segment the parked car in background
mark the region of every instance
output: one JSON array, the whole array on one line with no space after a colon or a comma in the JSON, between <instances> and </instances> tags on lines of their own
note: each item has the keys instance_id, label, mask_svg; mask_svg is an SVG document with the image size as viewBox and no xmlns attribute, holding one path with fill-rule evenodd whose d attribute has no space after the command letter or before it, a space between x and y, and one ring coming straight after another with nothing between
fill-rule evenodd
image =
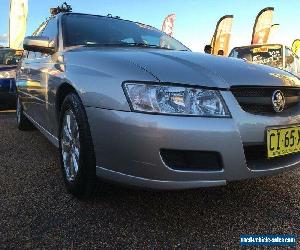
<instances>
[{"instance_id":1,"label":"parked car in background","mask_svg":"<svg viewBox=\"0 0 300 250\"><path fill-rule=\"evenodd\" d=\"M22 130L34 125L59 149L60 163L67 189L75 195L81 197L90 194L95 186L97 176L102 180L108 180L129 185L157 189L183 189L222 185L230 181L275 174L298 167L300 163L300 80L287 71L234 59L192 52L180 42L151 26L111 17L73 13L61 13L51 17L31 36L25 38L23 46L25 51L17 72L17 126Z\"/></svg>"},{"instance_id":2,"label":"parked car in background","mask_svg":"<svg viewBox=\"0 0 300 250\"><path fill-rule=\"evenodd\" d=\"M266 45L253 45L238 47L233 48L229 55L229 57L241 58L253 63L262 64L286 70L300 77L300 60L298 56L288 47L281 44L268 44Z\"/></svg>"},{"instance_id":3,"label":"parked car in background","mask_svg":"<svg viewBox=\"0 0 300 250\"><path fill-rule=\"evenodd\" d=\"M14 108L16 105L16 83L15 81L17 64L22 56L23 51L21 50L16 50L8 48L0 48L0 108Z\"/></svg>"}]
</instances>

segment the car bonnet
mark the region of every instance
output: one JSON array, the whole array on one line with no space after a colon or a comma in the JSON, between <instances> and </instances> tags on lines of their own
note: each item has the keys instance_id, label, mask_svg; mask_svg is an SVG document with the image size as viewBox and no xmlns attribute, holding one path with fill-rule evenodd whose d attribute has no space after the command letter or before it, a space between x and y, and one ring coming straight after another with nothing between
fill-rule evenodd
<instances>
[{"instance_id":1,"label":"car bonnet","mask_svg":"<svg viewBox=\"0 0 300 250\"><path fill-rule=\"evenodd\" d=\"M183 51L176 51L156 49L132 48L87 48L79 51L82 53L89 51L89 58L93 57L97 57L102 61L126 64L134 64L139 68L148 72L157 78L160 82L184 84L214 88L228 89L232 86L293 86L300 87L300 82L298 78L289 73L279 69L267 66L254 64L248 62L240 59L230 58ZM134 80L134 75L131 79L123 79L126 80Z\"/></svg>"}]
</instances>

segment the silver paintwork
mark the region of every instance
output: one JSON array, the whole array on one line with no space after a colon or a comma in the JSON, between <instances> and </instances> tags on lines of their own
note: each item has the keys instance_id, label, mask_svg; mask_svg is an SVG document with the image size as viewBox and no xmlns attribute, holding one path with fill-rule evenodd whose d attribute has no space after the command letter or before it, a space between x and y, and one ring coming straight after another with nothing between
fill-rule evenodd
<instances>
[{"instance_id":1,"label":"silver paintwork","mask_svg":"<svg viewBox=\"0 0 300 250\"><path fill-rule=\"evenodd\" d=\"M86 111L94 144L98 176L114 181L139 186L162 189L174 189L193 188L202 186L223 185L228 181L274 174L299 166L300 158L298 154L288 160L279 159L266 169L258 170L252 170L248 167L242 146L265 144L265 128L275 126L300 124L300 109L299 105L292 109L288 116L280 113L273 117L249 114L243 111L229 89L233 86L249 86L300 87L300 80L290 73L266 66L251 64L242 60L189 52L141 48L70 48L66 49L62 47L62 33L59 29L59 46L54 54L48 55L29 56L23 59L18 70L18 92L21 99L25 114L47 137L53 143L58 147L58 115L57 98L62 87L67 85L72 86L81 99ZM185 84L192 86L219 89L232 115L232 119L170 116L135 113L131 111L121 85L126 81ZM168 168L163 162L159 152L161 148L188 150L209 150L219 152L223 159L224 169L216 172L192 171L178 171ZM60 14L56 18L60 26Z\"/></svg>"}]
</instances>

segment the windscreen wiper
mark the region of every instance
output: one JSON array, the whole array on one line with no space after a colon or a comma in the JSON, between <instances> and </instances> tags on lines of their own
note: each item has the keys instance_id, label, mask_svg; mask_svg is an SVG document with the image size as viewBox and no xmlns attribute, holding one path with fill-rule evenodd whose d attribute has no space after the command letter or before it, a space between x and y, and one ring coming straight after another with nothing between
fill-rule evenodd
<instances>
[{"instance_id":1,"label":"windscreen wiper","mask_svg":"<svg viewBox=\"0 0 300 250\"><path fill-rule=\"evenodd\" d=\"M174 50L176 49L172 49L170 48L164 47L157 45L152 44L140 43L121 43L125 45L123 46L132 46L136 47L149 48L154 48L161 49L170 50ZM184 50L176 50L178 51L190 51L186 49L182 49Z\"/></svg>"},{"instance_id":2,"label":"windscreen wiper","mask_svg":"<svg viewBox=\"0 0 300 250\"><path fill-rule=\"evenodd\" d=\"M105 47L108 46L106 47L113 46L111 47L117 46L121 46L124 44L122 43L87 43L80 46L87 47L101 47L101 46Z\"/></svg>"},{"instance_id":3,"label":"windscreen wiper","mask_svg":"<svg viewBox=\"0 0 300 250\"><path fill-rule=\"evenodd\" d=\"M88 47L102 47L100 46L107 47L111 46L114 47L133 47L150 48L155 48L159 49L174 50L172 49L171 49L157 45L142 43L130 43L123 42L119 43L87 43L81 46Z\"/></svg>"},{"instance_id":4,"label":"windscreen wiper","mask_svg":"<svg viewBox=\"0 0 300 250\"><path fill-rule=\"evenodd\" d=\"M174 50L166 47L162 47L158 45L143 43L137 43L133 42L135 43L125 43L125 47L126 45L129 46L137 47L150 48L155 48L159 49Z\"/></svg>"}]
</instances>

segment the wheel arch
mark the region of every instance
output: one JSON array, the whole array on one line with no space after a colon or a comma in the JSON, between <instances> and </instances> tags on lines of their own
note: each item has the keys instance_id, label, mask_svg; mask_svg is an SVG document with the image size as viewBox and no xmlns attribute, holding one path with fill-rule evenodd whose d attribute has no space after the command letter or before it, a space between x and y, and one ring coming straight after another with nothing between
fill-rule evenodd
<instances>
[{"instance_id":1,"label":"wheel arch","mask_svg":"<svg viewBox=\"0 0 300 250\"><path fill-rule=\"evenodd\" d=\"M80 99L80 96L74 87L70 83L66 82L60 85L56 93L56 103L55 101L56 115L57 119L59 120L61 108L62 105L64 100L68 94L73 93L77 94L79 97Z\"/></svg>"}]
</instances>

